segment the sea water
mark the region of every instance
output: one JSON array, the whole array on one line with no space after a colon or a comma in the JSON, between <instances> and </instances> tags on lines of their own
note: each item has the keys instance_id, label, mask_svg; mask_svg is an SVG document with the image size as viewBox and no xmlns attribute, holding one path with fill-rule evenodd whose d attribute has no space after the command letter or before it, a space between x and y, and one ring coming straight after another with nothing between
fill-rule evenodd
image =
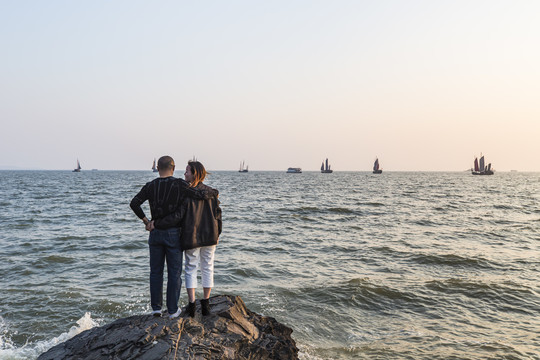
<instances>
[{"instance_id":1,"label":"sea water","mask_svg":"<svg viewBox=\"0 0 540 360\"><path fill-rule=\"evenodd\" d=\"M292 328L302 359L540 359L540 173L496 173L492 176L473 176L469 173L384 172L380 176L365 172L349 172L288 174L284 172L214 172L205 183L219 189L223 216L223 230L216 254L214 294L239 294L250 310L272 317ZM78 173L62 171L0 171L0 359L35 359L42 352L84 330L130 315L149 313L148 233L129 207L130 199L157 174L141 171L85 171ZM188 297L182 288L181 303L185 305Z\"/></svg>"}]
</instances>

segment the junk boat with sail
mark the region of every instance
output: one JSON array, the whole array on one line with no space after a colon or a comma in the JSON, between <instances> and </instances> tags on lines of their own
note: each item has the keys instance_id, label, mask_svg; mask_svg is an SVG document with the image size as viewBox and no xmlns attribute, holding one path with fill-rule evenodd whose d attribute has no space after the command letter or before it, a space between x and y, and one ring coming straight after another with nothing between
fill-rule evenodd
<instances>
[{"instance_id":1,"label":"junk boat with sail","mask_svg":"<svg viewBox=\"0 0 540 360\"><path fill-rule=\"evenodd\" d=\"M382 169L380 169L379 165L379 161L377 157L376 159L373 166L373 174L380 174L382 173Z\"/></svg>"},{"instance_id":2,"label":"junk boat with sail","mask_svg":"<svg viewBox=\"0 0 540 360\"><path fill-rule=\"evenodd\" d=\"M321 168L321 173L331 173L334 171L332 170L331 170L329 165L328 162L328 158L326 158L326 161L322 163Z\"/></svg>"},{"instance_id":3,"label":"junk boat with sail","mask_svg":"<svg viewBox=\"0 0 540 360\"><path fill-rule=\"evenodd\" d=\"M239 168L238 172L243 173L247 173L248 171L248 166L246 165L245 164L243 160L240 164L240 168Z\"/></svg>"},{"instance_id":4,"label":"junk boat with sail","mask_svg":"<svg viewBox=\"0 0 540 360\"><path fill-rule=\"evenodd\" d=\"M472 175L492 175L494 174L494 170L492 170L490 162L486 167L484 157L481 153L480 161L476 156L474 162L474 167L471 171Z\"/></svg>"},{"instance_id":5,"label":"junk boat with sail","mask_svg":"<svg viewBox=\"0 0 540 360\"><path fill-rule=\"evenodd\" d=\"M155 173L156 172L158 172L158 170L156 166L156 159L154 158L152 167L152 171Z\"/></svg>"},{"instance_id":6,"label":"junk boat with sail","mask_svg":"<svg viewBox=\"0 0 540 360\"><path fill-rule=\"evenodd\" d=\"M81 167L79 160L77 158L77 167L71 172L80 172L82 168Z\"/></svg>"}]
</instances>

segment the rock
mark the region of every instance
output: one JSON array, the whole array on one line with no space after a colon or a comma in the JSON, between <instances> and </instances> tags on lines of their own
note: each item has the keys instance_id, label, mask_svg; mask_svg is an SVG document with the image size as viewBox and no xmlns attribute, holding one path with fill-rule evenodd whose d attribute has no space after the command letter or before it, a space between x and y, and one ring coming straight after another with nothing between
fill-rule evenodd
<instances>
[{"instance_id":1,"label":"rock","mask_svg":"<svg viewBox=\"0 0 540 360\"><path fill-rule=\"evenodd\" d=\"M298 359L298 350L291 336L292 329L280 323L273 318L262 316L248 310L239 296L221 295L210 298L211 315L202 317L200 310L200 303L197 301L197 310L195 318L190 318L184 309L180 317L172 320L167 317L154 317L150 315L138 315L117 320L107 325L85 331L63 343L55 346L39 356L37 360L86 359L139 359L143 360L170 359Z\"/></svg>"}]
</instances>

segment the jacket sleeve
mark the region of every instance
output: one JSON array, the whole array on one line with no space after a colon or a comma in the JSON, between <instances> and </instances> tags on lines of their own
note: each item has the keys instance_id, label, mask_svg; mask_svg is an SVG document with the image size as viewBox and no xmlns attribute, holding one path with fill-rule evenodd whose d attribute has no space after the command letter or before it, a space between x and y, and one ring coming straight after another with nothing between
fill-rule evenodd
<instances>
[{"instance_id":1,"label":"jacket sleeve","mask_svg":"<svg viewBox=\"0 0 540 360\"><path fill-rule=\"evenodd\" d=\"M145 214L141 207L142 204L147 200L148 200L147 191L147 185L145 185L135 197L131 200L130 205L131 208L136 215L137 216L141 219L145 218Z\"/></svg>"},{"instance_id":2,"label":"jacket sleeve","mask_svg":"<svg viewBox=\"0 0 540 360\"><path fill-rule=\"evenodd\" d=\"M162 218L154 220L154 227L158 229L166 229L176 227L181 227L182 221L184 217L186 207L183 201L174 212L169 214Z\"/></svg>"},{"instance_id":3,"label":"jacket sleeve","mask_svg":"<svg viewBox=\"0 0 540 360\"><path fill-rule=\"evenodd\" d=\"M216 198L215 217L218 223L218 235L220 235L222 231L222 212L220 206L219 207L220 201Z\"/></svg>"}]
</instances>

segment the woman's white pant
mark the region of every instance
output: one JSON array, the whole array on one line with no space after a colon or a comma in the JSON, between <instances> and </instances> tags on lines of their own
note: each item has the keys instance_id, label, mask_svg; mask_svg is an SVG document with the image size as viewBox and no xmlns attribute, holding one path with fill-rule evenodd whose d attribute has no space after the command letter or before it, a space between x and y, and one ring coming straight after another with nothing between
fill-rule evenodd
<instances>
[{"instance_id":1,"label":"woman's white pant","mask_svg":"<svg viewBox=\"0 0 540 360\"><path fill-rule=\"evenodd\" d=\"M213 280L214 270L214 256L216 245L212 246L202 247L183 251L185 255L185 276L186 288L197 288L197 269L200 262L202 283L203 288L212 288L214 284Z\"/></svg>"}]
</instances>

